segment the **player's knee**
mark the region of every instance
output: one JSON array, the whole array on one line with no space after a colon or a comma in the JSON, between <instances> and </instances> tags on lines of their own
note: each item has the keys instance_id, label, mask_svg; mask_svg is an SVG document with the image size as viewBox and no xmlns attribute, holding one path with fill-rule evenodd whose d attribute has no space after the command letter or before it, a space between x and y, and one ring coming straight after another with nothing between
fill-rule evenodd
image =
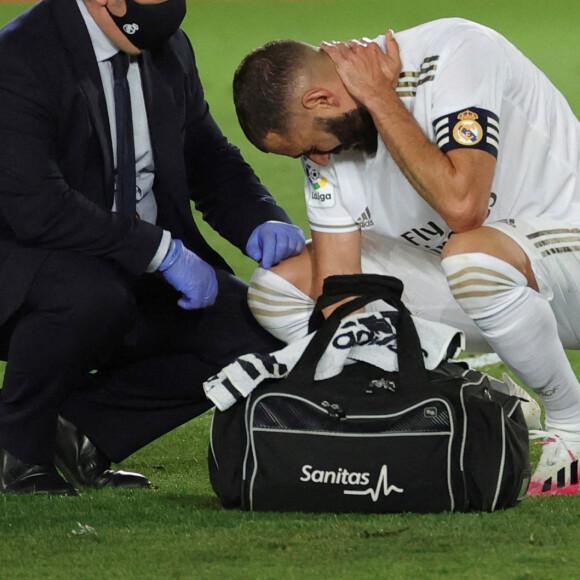
<instances>
[{"instance_id":1,"label":"player's knee","mask_svg":"<svg viewBox=\"0 0 580 580\"><path fill-rule=\"evenodd\" d=\"M489 314L490 310L501 309L506 301L512 300L515 291L519 295L527 286L527 281L524 275L508 263L493 256L480 252L473 253L469 252L445 257L441 263L452 295L465 312L473 319L480 318L485 313Z\"/></svg>"},{"instance_id":2,"label":"player's knee","mask_svg":"<svg viewBox=\"0 0 580 580\"><path fill-rule=\"evenodd\" d=\"M470 261L486 262L488 258L498 259L514 268L526 277L527 283L533 290L538 290L538 286L530 260L520 245L509 236L495 228L485 226L472 231L453 235L445 245L442 254L442 259L464 255L471 254Z\"/></svg>"},{"instance_id":3,"label":"player's knee","mask_svg":"<svg viewBox=\"0 0 580 580\"><path fill-rule=\"evenodd\" d=\"M306 335L308 331L308 322L314 306L314 302L310 297L288 281L273 271L257 268L251 278L248 293L248 306L252 314L259 324L277 338L287 343L292 342Z\"/></svg>"},{"instance_id":4,"label":"player's knee","mask_svg":"<svg viewBox=\"0 0 580 580\"><path fill-rule=\"evenodd\" d=\"M443 259L450 256L454 255L484 251L482 248L485 248L485 239L481 235L483 228L478 228L477 230L473 230L466 232L453 234L446 243L441 254Z\"/></svg>"},{"instance_id":5,"label":"player's knee","mask_svg":"<svg viewBox=\"0 0 580 580\"><path fill-rule=\"evenodd\" d=\"M127 283L120 278L104 278L93 284L86 284L76 287L74 292L69 294L67 317L83 327L89 332L120 332L128 329L134 321L137 313L137 308L134 296Z\"/></svg>"},{"instance_id":6,"label":"player's knee","mask_svg":"<svg viewBox=\"0 0 580 580\"><path fill-rule=\"evenodd\" d=\"M304 249L300 254L290 257L270 269L270 270L285 280L305 294L309 294L311 290L312 278L313 248L310 239L306 244Z\"/></svg>"}]
</instances>

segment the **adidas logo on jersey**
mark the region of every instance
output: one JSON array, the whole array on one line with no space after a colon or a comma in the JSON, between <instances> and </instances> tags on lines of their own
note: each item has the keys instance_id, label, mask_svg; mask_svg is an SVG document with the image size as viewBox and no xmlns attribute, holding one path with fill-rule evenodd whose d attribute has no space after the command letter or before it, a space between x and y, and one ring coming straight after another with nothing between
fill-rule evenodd
<instances>
[{"instance_id":1,"label":"adidas logo on jersey","mask_svg":"<svg viewBox=\"0 0 580 580\"><path fill-rule=\"evenodd\" d=\"M369 229L373 227L374 223L372 218L368 207L366 207L364 212L356 219L356 222L362 230Z\"/></svg>"}]
</instances>

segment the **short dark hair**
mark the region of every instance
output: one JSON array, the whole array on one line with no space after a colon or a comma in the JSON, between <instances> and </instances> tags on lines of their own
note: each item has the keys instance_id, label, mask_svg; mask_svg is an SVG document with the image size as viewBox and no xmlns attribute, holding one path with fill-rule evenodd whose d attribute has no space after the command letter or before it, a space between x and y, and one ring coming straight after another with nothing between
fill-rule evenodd
<instances>
[{"instance_id":1,"label":"short dark hair","mask_svg":"<svg viewBox=\"0 0 580 580\"><path fill-rule=\"evenodd\" d=\"M259 47L246 56L235 72L233 84L234 102L239 123L248 140L260 150L267 152L264 142L266 135L270 132L276 132L282 135L287 132L288 110L294 90L296 76L306 57L308 46L303 43L291 40L276 40Z\"/></svg>"}]
</instances>

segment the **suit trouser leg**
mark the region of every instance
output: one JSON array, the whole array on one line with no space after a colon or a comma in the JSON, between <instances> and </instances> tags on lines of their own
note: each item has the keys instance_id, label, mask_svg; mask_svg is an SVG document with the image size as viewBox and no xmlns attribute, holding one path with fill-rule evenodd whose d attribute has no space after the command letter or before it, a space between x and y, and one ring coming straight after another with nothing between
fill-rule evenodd
<instances>
[{"instance_id":1,"label":"suit trouser leg","mask_svg":"<svg viewBox=\"0 0 580 580\"><path fill-rule=\"evenodd\" d=\"M0 339L4 347L7 363L3 387L0 393L0 446L24 461L37 464L52 462L57 415L63 402L72 389L78 387L84 376L115 348L132 325L135 314L135 304L127 283L110 264L96 258L87 257L75 252L51 252L40 268L21 307L0 331Z\"/></svg>"},{"instance_id":2,"label":"suit trouser leg","mask_svg":"<svg viewBox=\"0 0 580 580\"><path fill-rule=\"evenodd\" d=\"M184 311L175 304L179 295L162 280L155 277L145 277L134 288L139 310L138 322L133 331L127 335L124 347L108 366L92 376L93 382L89 388L74 391L64 404L62 412L112 460L118 462L156 438L208 410L211 406L203 391L203 381L240 355L249 352L269 352L281 348L282 344L256 323L247 306L247 285L229 273L218 271L219 289L218 298L212 307L200 310Z\"/></svg>"}]
</instances>

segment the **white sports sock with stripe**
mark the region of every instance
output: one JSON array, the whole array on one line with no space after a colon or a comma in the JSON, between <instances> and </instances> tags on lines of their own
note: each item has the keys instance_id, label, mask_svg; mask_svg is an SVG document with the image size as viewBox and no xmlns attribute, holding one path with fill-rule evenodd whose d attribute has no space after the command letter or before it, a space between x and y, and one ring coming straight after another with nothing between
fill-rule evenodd
<instances>
[{"instance_id":1,"label":"white sports sock with stripe","mask_svg":"<svg viewBox=\"0 0 580 580\"><path fill-rule=\"evenodd\" d=\"M571 367L557 332L557 323L548 301L539 293L527 286L527 280L520 272L505 261L483 253L467 253L444 258L442 263L451 291L458 303L473 320L498 355L526 385L537 393L546 410L546 427L572 431L580 431L580 385Z\"/></svg>"},{"instance_id":2,"label":"white sports sock with stripe","mask_svg":"<svg viewBox=\"0 0 580 580\"><path fill-rule=\"evenodd\" d=\"M308 325L315 303L311 298L285 279L271 271L258 267L254 272L249 285L248 298L248 307L258 322L262 326L277 338L287 343L294 342L308 334Z\"/></svg>"}]
</instances>

